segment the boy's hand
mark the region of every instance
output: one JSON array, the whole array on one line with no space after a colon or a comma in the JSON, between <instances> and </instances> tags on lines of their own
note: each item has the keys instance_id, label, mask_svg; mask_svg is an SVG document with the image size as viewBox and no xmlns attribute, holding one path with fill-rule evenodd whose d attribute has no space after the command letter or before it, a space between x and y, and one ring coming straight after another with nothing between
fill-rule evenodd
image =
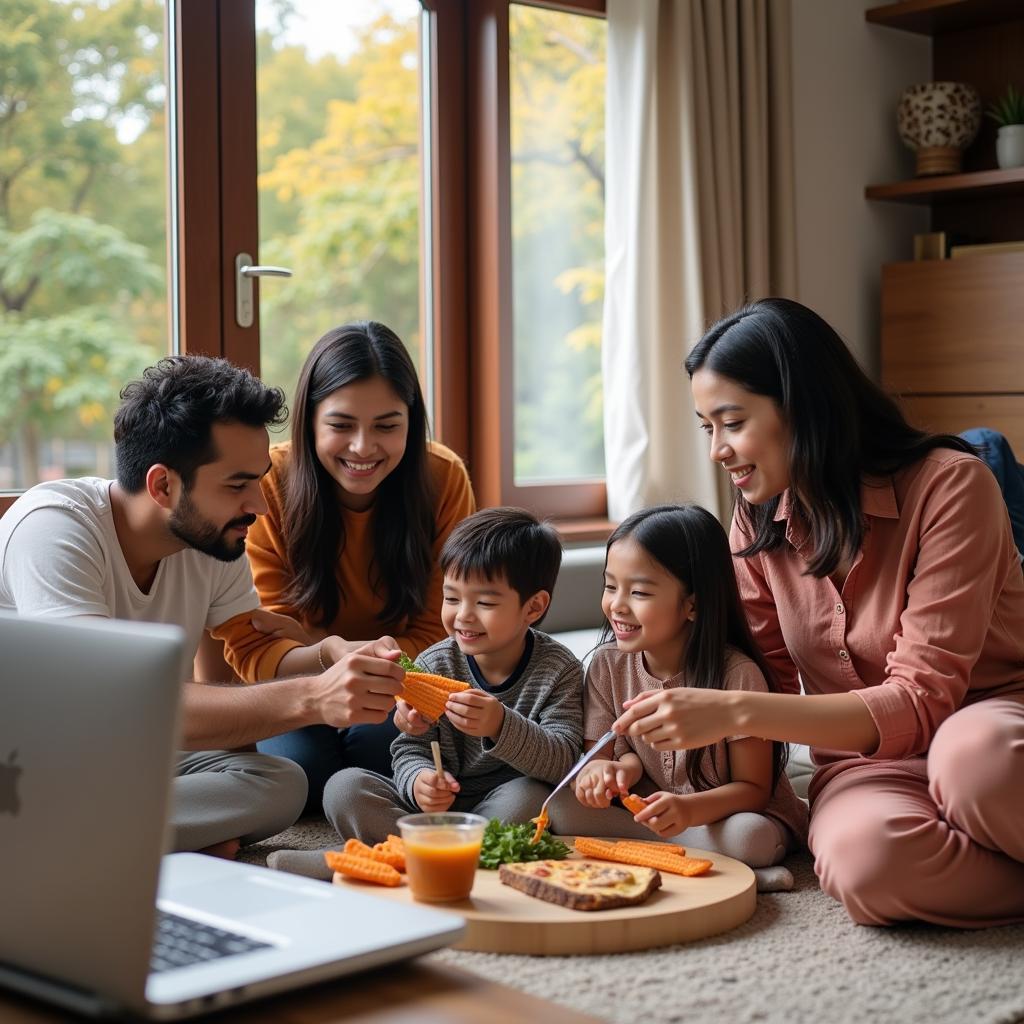
<instances>
[{"instance_id":1,"label":"boy's hand","mask_svg":"<svg viewBox=\"0 0 1024 1024\"><path fill-rule=\"evenodd\" d=\"M649 828L657 835L664 838L675 836L691 826L699 823L695 818L690 809L691 804L687 796L663 792L658 792L644 798L646 807L633 817L636 822Z\"/></svg>"},{"instance_id":2,"label":"boy's hand","mask_svg":"<svg viewBox=\"0 0 1024 1024\"><path fill-rule=\"evenodd\" d=\"M451 807L460 788L459 784L449 772L445 771L441 777L432 769L423 769L414 780L413 791L414 800L423 812L440 813L446 811Z\"/></svg>"},{"instance_id":3,"label":"boy's hand","mask_svg":"<svg viewBox=\"0 0 1024 1024\"><path fill-rule=\"evenodd\" d=\"M396 708L394 716L394 723L399 730L407 735L416 736L424 734L430 727L432 723L418 711L399 697L396 701Z\"/></svg>"},{"instance_id":4,"label":"boy's hand","mask_svg":"<svg viewBox=\"0 0 1024 1024\"><path fill-rule=\"evenodd\" d=\"M495 697L478 689L471 688L464 691L450 694L446 705L445 712L450 722L460 731L468 735L496 740L503 724L505 711L504 705Z\"/></svg>"},{"instance_id":5,"label":"boy's hand","mask_svg":"<svg viewBox=\"0 0 1024 1024\"><path fill-rule=\"evenodd\" d=\"M578 801L585 806L596 808L607 808L614 797L627 794L630 786L634 780L628 766L619 761L596 759L579 772L575 782L575 790Z\"/></svg>"}]
</instances>

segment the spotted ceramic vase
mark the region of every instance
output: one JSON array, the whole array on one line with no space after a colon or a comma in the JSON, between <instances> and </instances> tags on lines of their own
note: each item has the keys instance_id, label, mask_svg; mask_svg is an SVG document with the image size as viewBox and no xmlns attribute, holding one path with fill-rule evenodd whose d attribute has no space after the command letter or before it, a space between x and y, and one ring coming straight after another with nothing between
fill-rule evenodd
<instances>
[{"instance_id":1,"label":"spotted ceramic vase","mask_svg":"<svg viewBox=\"0 0 1024 1024\"><path fill-rule=\"evenodd\" d=\"M902 95L897 109L898 129L902 141L916 153L916 172L917 176L960 172L963 151L974 139L980 127L982 109L979 95L973 86L964 83L940 81L912 85Z\"/></svg>"}]
</instances>

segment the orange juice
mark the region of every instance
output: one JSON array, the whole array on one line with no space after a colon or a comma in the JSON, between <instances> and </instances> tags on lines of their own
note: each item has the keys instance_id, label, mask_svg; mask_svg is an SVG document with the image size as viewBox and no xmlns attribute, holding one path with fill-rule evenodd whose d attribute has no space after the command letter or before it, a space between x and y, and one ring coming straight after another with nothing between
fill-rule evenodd
<instances>
[{"instance_id":1,"label":"orange juice","mask_svg":"<svg viewBox=\"0 0 1024 1024\"><path fill-rule=\"evenodd\" d=\"M417 829L417 836L404 839L407 875L412 894L416 899L436 902L455 901L467 898L471 891L480 856L481 843L479 839L469 841L458 830L441 828L433 829Z\"/></svg>"}]
</instances>

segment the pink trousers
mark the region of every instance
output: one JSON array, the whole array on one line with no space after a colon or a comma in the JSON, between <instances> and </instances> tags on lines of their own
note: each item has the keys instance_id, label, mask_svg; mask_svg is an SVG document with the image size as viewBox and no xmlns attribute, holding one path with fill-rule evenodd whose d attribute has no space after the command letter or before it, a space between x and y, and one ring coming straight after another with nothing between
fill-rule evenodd
<instances>
[{"instance_id":1,"label":"pink trousers","mask_svg":"<svg viewBox=\"0 0 1024 1024\"><path fill-rule=\"evenodd\" d=\"M1024 693L982 700L951 715L938 729L927 755L904 760L875 762L860 758L822 769L812 786L809 843L823 890L842 903L854 922L876 926L917 919L941 925L974 928L1024 921Z\"/></svg>"}]
</instances>

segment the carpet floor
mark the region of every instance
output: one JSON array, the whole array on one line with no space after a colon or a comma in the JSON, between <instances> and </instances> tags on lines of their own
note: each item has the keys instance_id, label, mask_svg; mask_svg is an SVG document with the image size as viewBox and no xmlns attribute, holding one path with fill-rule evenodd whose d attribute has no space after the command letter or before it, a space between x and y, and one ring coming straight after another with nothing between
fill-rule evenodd
<instances>
[{"instance_id":1,"label":"carpet floor","mask_svg":"<svg viewBox=\"0 0 1024 1024\"><path fill-rule=\"evenodd\" d=\"M1019 1024L1024 1021L1024 924L969 932L914 924L886 929L855 927L840 906L820 891L807 855L787 861L797 882L793 892L759 895L755 915L733 932L688 944L619 955L548 957L443 951L429 955L425 960L449 963L614 1024L860 1024L866 1021L906 1024ZM247 848L240 859L259 864L274 849L313 849L335 842L334 832L325 822L309 819L271 840Z\"/></svg>"}]
</instances>

